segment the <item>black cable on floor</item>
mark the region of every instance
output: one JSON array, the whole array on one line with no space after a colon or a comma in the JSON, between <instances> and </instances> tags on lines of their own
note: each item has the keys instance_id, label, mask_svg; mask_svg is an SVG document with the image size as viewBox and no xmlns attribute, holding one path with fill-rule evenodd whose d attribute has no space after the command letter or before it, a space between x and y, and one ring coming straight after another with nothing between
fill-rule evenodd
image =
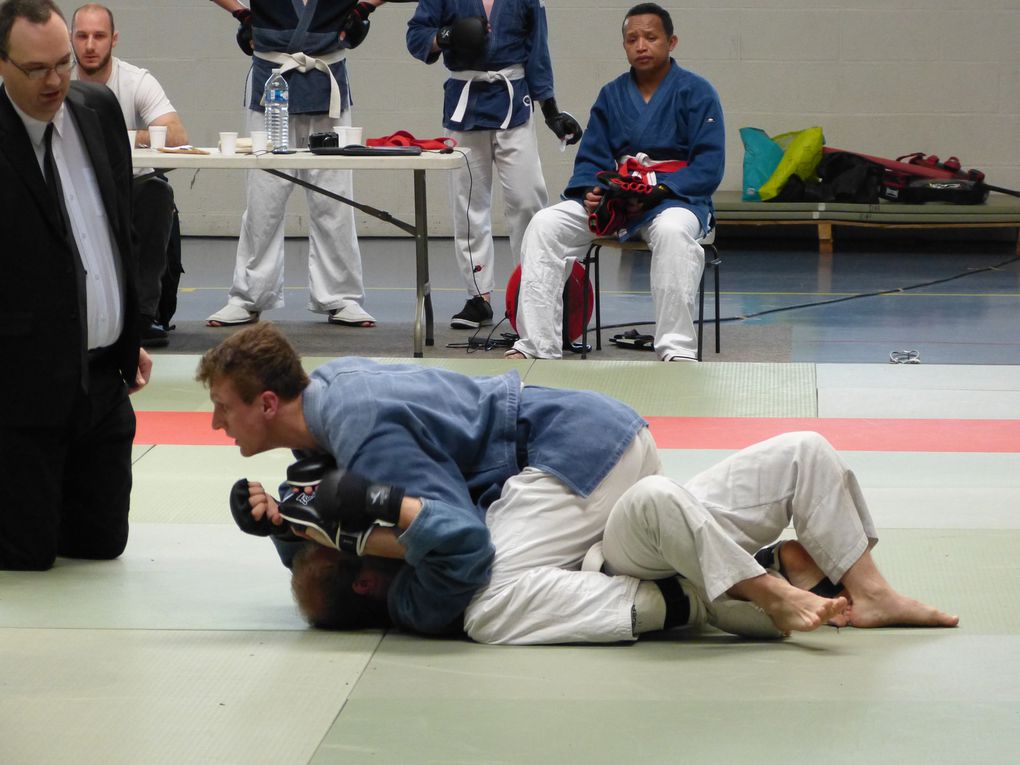
<instances>
[{"instance_id":1,"label":"black cable on floor","mask_svg":"<svg viewBox=\"0 0 1020 765\"><path fill-rule=\"evenodd\" d=\"M976 274L991 271L995 271L1020 260L1020 254L991 266L970 270L948 277L903 287L858 294L832 299L799 304L766 310L746 315L719 318L719 322L728 322L741 321L776 313L827 305L869 297L900 293L945 283ZM601 326L605 329L650 325L654 325L656 321L643 321L606 325ZM710 319L706 321L714 323L715 319Z\"/></svg>"}]
</instances>

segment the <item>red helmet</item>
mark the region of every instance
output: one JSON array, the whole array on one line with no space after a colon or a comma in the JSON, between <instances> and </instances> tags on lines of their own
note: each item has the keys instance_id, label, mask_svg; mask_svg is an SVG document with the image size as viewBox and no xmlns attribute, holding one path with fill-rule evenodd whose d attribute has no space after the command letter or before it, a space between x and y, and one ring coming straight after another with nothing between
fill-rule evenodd
<instances>
[{"instance_id":1,"label":"red helmet","mask_svg":"<svg viewBox=\"0 0 1020 765\"><path fill-rule=\"evenodd\" d=\"M573 342L582 335L585 326L590 320L593 312L594 294L591 283L585 279L585 271L581 263L575 261L564 290L564 309L569 337ZM515 332L517 331L516 316L522 269L519 264L510 276L506 291L506 315ZM587 293L587 308L583 319L581 315L584 298L583 288Z\"/></svg>"}]
</instances>

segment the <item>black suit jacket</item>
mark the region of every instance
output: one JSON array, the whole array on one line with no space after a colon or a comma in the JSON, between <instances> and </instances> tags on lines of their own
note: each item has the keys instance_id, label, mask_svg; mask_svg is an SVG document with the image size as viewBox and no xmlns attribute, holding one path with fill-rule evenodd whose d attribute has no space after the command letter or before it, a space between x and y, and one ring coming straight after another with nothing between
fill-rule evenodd
<instances>
[{"instance_id":1,"label":"black suit jacket","mask_svg":"<svg viewBox=\"0 0 1020 765\"><path fill-rule=\"evenodd\" d=\"M0 373L0 427L56 426L65 420L80 389L88 387L85 294L80 267L61 231L60 213L53 202L24 124L14 109L5 88L0 88L0 341L0 361L5 367ZM79 130L93 168L120 257L124 303L124 329L112 351L126 383L133 383L138 360L139 326L135 281L135 258L131 230L131 199L132 167L124 120L116 97L104 86L74 81L65 102Z\"/></svg>"}]
</instances>

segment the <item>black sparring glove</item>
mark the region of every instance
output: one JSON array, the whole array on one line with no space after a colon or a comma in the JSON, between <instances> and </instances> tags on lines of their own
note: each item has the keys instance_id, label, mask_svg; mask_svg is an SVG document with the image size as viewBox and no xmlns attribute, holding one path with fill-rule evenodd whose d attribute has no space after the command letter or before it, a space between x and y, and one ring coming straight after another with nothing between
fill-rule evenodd
<instances>
[{"instance_id":1,"label":"black sparring glove","mask_svg":"<svg viewBox=\"0 0 1020 765\"><path fill-rule=\"evenodd\" d=\"M242 8L235 11L230 14L240 23L236 35L236 40L239 47L246 55L253 56L252 19L252 12L246 8Z\"/></svg>"},{"instance_id":2,"label":"black sparring glove","mask_svg":"<svg viewBox=\"0 0 1020 765\"><path fill-rule=\"evenodd\" d=\"M627 224L627 216L625 207L626 203L622 200L603 194L595 208L588 216L588 228L599 237L604 237L616 235L620 228Z\"/></svg>"},{"instance_id":3,"label":"black sparring glove","mask_svg":"<svg viewBox=\"0 0 1020 765\"><path fill-rule=\"evenodd\" d=\"M554 98L549 98L542 102L542 111L546 124L560 140L565 140L567 145L573 145L581 139L583 131L577 120L570 114L559 110Z\"/></svg>"},{"instance_id":4,"label":"black sparring glove","mask_svg":"<svg viewBox=\"0 0 1020 765\"><path fill-rule=\"evenodd\" d=\"M241 478L232 486L229 497L229 505L232 516L239 528L245 533L262 537L272 536L282 539L299 539L286 524L274 525L267 515L256 521L252 516L249 495L248 482L247 478Z\"/></svg>"},{"instance_id":5,"label":"black sparring glove","mask_svg":"<svg viewBox=\"0 0 1020 765\"><path fill-rule=\"evenodd\" d=\"M344 41L352 49L358 47L367 36L370 26L369 15L376 9L375 5L363 1L356 5L341 22L338 32L344 34Z\"/></svg>"},{"instance_id":6,"label":"black sparring glove","mask_svg":"<svg viewBox=\"0 0 1020 765\"><path fill-rule=\"evenodd\" d=\"M620 173L616 171L600 171L596 176L601 186L605 189L604 194L609 197L617 199L632 199L637 200L646 208L657 206L666 198L672 196L672 191L663 184L653 185L646 183L638 178Z\"/></svg>"},{"instance_id":7,"label":"black sparring glove","mask_svg":"<svg viewBox=\"0 0 1020 765\"><path fill-rule=\"evenodd\" d=\"M485 51L489 32L489 24L485 16L472 16L457 19L452 23L439 29L436 39L438 47L442 50L451 52L468 59L478 57Z\"/></svg>"},{"instance_id":8,"label":"black sparring glove","mask_svg":"<svg viewBox=\"0 0 1020 765\"><path fill-rule=\"evenodd\" d=\"M298 490L279 505L280 514L291 523L303 527L311 535L324 540L338 549L361 555L368 535L377 523L396 525L405 491L398 487L372 483L355 473L339 469L328 455L302 459L288 467L287 482ZM311 487L315 490L311 493L303 491L303 487Z\"/></svg>"}]
</instances>

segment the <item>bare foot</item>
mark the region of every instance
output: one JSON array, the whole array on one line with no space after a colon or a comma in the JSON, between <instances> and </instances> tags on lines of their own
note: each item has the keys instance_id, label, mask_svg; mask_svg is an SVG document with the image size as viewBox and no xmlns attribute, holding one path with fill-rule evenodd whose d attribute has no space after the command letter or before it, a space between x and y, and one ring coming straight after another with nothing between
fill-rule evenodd
<instances>
[{"instance_id":1,"label":"bare foot","mask_svg":"<svg viewBox=\"0 0 1020 765\"><path fill-rule=\"evenodd\" d=\"M781 570L792 585L798 589L809 590L826 577L800 542L796 540L790 540L782 543L777 552L781 559Z\"/></svg>"},{"instance_id":2,"label":"bare foot","mask_svg":"<svg viewBox=\"0 0 1020 765\"><path fill-rule=\"evenodd\" d=\"M945 613L934 607L904 596L889 589L881 592L864 596L857 594L846 614L848 625L860 628L870 628L888 626L948 627L956 627L959 622L959 617Z\"/></svg>"},{"instance_id":3,"label":"bare foot","mask_svg":"<svg viewBox=\"0 0 1020 765\"><path fill-rule=\"evenodd\" d=\"M727 592L733 597L750 600L765 612L780 631L787 634L792 631L812 631L843 614L849 605L846 597L824 598L807 591L796 588L784 579L767 575L763 575L739 583Z\"/></svg>"},{"instance_id":4,"label":"bare foot","mask_svg":"<svg viewBox=\"0 0 1020 765\"><path fill-rule=\"evenodd\" d=\"M819 584L825 577L824 572L820 569L800 542L796 540L790 540L782 543L776 554L781 556L782 570L789 582L798 589L809 590ZM843 627L849 626L849 617L850 607L847 610L829 620L830 626ZM840 594L847 598L848 602L852 608L852 600L844 589Z\"/></svg>"}]
</instances>

